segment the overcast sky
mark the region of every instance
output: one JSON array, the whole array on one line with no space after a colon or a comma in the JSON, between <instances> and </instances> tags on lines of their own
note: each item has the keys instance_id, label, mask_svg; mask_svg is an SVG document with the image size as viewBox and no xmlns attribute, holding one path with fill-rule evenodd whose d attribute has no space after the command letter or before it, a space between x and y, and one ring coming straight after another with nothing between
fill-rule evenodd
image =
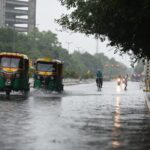
<instances>
[{"instance_id":1,"label":"overcast sky","mask_svg":"<svg viewBox=\"0 0 150 150\"><path fill-rule=\"evenodd\" d=\"M60 18L61 14L66 12L66 9L59 4L61 3L57 0L37 0L37 20L36 25L41 31L46 30L50 30L58 35L58 39L60 43L61 42L63 47L67 49L68 49L68 43L70 43L69 46L69 52L71 53L75 50L79 50L80 52L84 52L86 51L92 54L96 53L96 41L93 36L89 37L88 37L83 34L78 33L74 33L60 32L59 30L61 27L56 23L54 21L55 18ZM130 64L128 56L126 56L122 57L117 54L114 55L114 53L111 47L106 47L107 43L105 41L104 43L100 42L99 41L98 48L99 46L98 52L103 52L104 54L110 58L113 57L117 60L120 61L129 66Z\"/></svg>"}]
</instances>

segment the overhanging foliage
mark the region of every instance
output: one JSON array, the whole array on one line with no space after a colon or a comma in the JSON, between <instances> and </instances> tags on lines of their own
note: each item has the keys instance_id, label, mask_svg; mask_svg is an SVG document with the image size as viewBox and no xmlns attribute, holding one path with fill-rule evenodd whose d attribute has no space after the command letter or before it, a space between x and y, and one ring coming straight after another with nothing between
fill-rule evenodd
<instances>
[{"instance_id":1,"label":"overhanging foliage","mask_svg":"<svg viewBox=\"0 0 150 150\"><path fill-rule=\"evenodd\" d=\"M67 9L71 11L71 13L65 14L59 19L56 21L65 28L78 32L84 33L88 35L94 35L105 41L105 36L109 38L110 42L109 44L116 47L116 50L120 50L121 53L127 53L134 56L135 59L148 58L150 59L150 37L149 39L150 31L150 0L59 0Z\"/></svg>"}]
</instances>

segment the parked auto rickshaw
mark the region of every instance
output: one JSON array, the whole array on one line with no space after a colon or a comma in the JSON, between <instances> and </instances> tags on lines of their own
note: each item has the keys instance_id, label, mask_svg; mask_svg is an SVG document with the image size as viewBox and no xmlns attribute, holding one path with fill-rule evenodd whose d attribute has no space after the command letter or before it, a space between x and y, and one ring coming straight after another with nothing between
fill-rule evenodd
<instances>
[{"instance_id":1,"label":"parked auto rickshaw","mask_svg":"<svg viewBox=\"0 0 150 150\"><path fill-rule=\"evenodd\" d=\"M27 56L23 54L17 53L13 53L3 52L1 53L0 54L0 92L6 92L6 95L9 96L12 90L13 91L17 91L15 92L21 91L24 95L25 93L26 95L30 88L29 79L29 71L28 73L29 67L29 60Z\"/></svg>"},{"instance_id":2,"label":"parked auto rickshaw","mask_svg":"<svg viewBox=\"0 0 150 150\"><path fill-rule=\"evenodd\" d=\"M36 63L35 61L35 66L34 83L34 88L38 88L36 89L42 88L46 90L51 91L62 92L63 90L62 76L63 70L63 63L60 61L55 59L47 58L39 58L41 59L37 59Z\"/></svg>"}]
</instances>

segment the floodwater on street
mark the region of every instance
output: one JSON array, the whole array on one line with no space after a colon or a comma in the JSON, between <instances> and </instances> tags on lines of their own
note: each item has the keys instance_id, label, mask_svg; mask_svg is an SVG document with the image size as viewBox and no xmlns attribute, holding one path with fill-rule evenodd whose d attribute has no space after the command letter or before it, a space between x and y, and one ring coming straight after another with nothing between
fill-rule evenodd
<instances>
[{"instance_id":1,"label":"floodwater on street","mask_svg":"<svg viewBox=\"0 0 150 150\"><path fill-rule=\"evenodd\" d=\"M12 95L9 100L2 96L0 98L0 150L146 150L150 149L150 115L144 99L144 95L137 82L129 82L127 91L124 91L122 87L116 85L116 82L104 82L102 91L97 91L95 83L83 84L70 86L66 86L64 93L60 94L52 93L54 94L46 94L39 91L31 90L31 94L28 99L24 99L19 96Z\"/></svg>"}]
</instances>

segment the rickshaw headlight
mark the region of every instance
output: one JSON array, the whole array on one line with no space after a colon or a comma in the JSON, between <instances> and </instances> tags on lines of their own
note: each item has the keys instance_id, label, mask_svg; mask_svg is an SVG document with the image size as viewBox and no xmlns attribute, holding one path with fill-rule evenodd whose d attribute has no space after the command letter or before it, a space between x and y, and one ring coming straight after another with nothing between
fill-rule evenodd
<instances>
[{"instance_id":1,"label":"rickshaw headlight","mask_svg":"<svg viewBox=\"0 0 150 150\"><path fill-rule=\"evenodd\" d=\"M20 78L20 74L18 73L16 73L16 78Z\"/></svg>"},{"instance_id":2,"label":"rickshaw headlight","mask_svg":"<svg viewBox=\"0 0 150 150\"><path fill-rule=\"evenodd\" d=\"M53 76L49 78L51 78L52 81L54 78Z\"/></svg>"},{"instance_id":3,"label":"rickshaw headlight","mask_svg":"<svg viewBox=\"0 0 150 150\"><path fill-rule=\"evenodd\" d=\"M38 75L37 74L37 79L40 80L40 76Z\"/></svg>"}]
</instances>

